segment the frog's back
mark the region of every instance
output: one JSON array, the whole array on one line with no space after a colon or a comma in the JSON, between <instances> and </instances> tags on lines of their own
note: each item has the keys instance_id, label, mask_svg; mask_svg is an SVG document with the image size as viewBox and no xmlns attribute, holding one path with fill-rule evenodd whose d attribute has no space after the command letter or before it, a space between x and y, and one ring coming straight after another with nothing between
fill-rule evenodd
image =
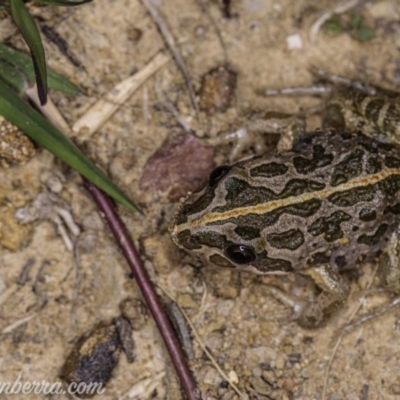
<instances>
[{"instance_id":1,"label":"frog's back","mask_svg":"<svg viewBox=\"0 0 400 400\"><path fill-rule=\"evenodd\" d=\"M325 264L336 264L339 268L354 265L357 260L368 255L373 255L384 246L390 234L400 221L400 147L380 142L358 133L338 133L326 132L313 135L299 143L294 150L283 155L269 155L240 162L231 167L224 167L211 177L209 185L201 191L190 196L184 203L176 220L172 235L181 247L207 257L209 261L225 267L238 268L260 273L287 271Z\"/></svg>"}]
</instances>

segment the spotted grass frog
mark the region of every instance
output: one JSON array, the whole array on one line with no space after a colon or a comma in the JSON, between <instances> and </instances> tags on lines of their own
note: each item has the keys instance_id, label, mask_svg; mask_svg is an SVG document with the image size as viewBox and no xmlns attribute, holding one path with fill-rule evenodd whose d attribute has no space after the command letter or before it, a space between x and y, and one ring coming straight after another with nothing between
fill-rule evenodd
<instances>
[{"instance_id":1,"label":"spotted grass frog","mask_svg":"<svg viewBox=\"0 0 400 400\"><path fill-rule=\"evenodd\" d=\"M353 89L339 92L328 102L322 128L307 134L303 118L273 113L272 130L281 134L277 152L257 156L228 165L219 166L210 174L207 184L184 199L176 215L171 230L173 239L178 246L220 267L262 274L284 274L292 272L311 277L321 290L312 302L299 302L296 311L296 321L305 328L314 328L322 324L328 315L348 297L349 285L342 272L358 263L362 263L380 254L381 275L386 285L394 291L400 291L399 229L400 215L400 134L400 105L394 100Z\"/></svg>"}]
</instances>

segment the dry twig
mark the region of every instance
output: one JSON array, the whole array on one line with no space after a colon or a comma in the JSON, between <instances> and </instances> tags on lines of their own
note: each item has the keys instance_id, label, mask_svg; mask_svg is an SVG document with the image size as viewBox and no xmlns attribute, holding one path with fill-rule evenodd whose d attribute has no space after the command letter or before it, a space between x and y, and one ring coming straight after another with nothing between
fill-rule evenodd
<instances>
[{"instance_id":1,"label":"dry twig","mask_svg":"<svg viewBox=\"0 0 400 400\"><path fill-rule=\"evenodd\" d=\"M72 129L74 133L79 133L83 129L85 134L90 135L103 125L120 106L151 76L169 61L169 57L163 53L159 53L141 70L132 76L118 83L112 90L96 103L80 118L75 123ZM81 136L79 140L83 140Z\"/></svg>"},{"instance_id":2,"label":"dry twig","mask_svg":"<svg viewBox=\"0 0 400 400\"><path fill-rule=\"evenodd\" d=\"M247 396L239 390L239 389L232 381L229 377L222 369L207 348L196 329L192 321L189 317L185 311L176 301L171 293L165 288L158 285L159 288L175 303L186 320L191 329L193 334L197 341L199 345L216 369L221 376L225 380L230 384L234 391L238 394L241 399L247 399Z\"/></svg>"},{"instance_id":3,"label":"dry twig","mask_svg":"<svg viewBox=\"0 0 400 400\"><path fill-rule=\"evenodd\" d=\"M192 105L195 110L197 115L199 114L199 110L195 95L195 93L191 79L182 56L180 51L175 42L174 38L171 33L166 23L162 17L159 13L156 7L148 0L142 0L143 5L144 5L151 15L159 30L165 42L175 61L185 80L189 93L190 98Z\"/></svg>"},{"instance_id":4,"label":"dry twig","mask_svg":"<svg viewBox=\"0 0 400 400\"><path fill-rule=\"evenodd\" d=\"M126 228L122 221L119 217L111 201L103 192L90 182L84 179L85 186L89 191L104 217L135 277L143 296L156 323L167 348L174 366L186 395L189 400L199 400L194 380L182 351L181 347L154 287Z\"/></svg>"}]
</instances>

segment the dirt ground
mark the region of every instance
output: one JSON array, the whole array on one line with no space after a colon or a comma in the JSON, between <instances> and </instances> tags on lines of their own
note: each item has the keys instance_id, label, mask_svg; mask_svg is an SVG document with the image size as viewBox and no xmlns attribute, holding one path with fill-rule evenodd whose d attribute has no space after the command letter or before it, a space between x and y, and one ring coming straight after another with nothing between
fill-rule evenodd
<instances>
[{"instance_id":1,"label":"dirt ground","mask_svg":"<svg viewBox=\"0 0 400 400\"><path fill-rule=\"evenodd\" d=\"M311 66L355 79L364 80L395 90L400 88L400 3L396 1L365 1L342 15L343 33L334 33L323 28L312 41L309 30L319 16L341 2L301 0L296 1L232 0L230 18L225 18L220 1L154 0L180 48L196 93L207 71L226 64L238 74L235 101L225 113L201 111L199 123L190 101L185 81L172 59L141 86L97 132L91 135L79 134L75 138L93 158L142 209L145 215L134 214L120 206L120 212L141 252L152 279L159 287L167 290L188 313L201 338L221 368L236 384L245 399L323 399L324 389L326 399L392 399L400 397L400 310L396 309L355 329L343 337L331 362L338 335L347 323L361 296L365 297L355 319L391 299L374 277L370 291L365 291L374 270L374 265L363 265L352 278L351 295L345 306L323 327L313 331L304 330L288 318L289 309L269 295L264 285L271 283L310 297L311 288L292 277L259 277L203 265L175 247L167 230L178 204L167 192L153 189L140 190L138 183L148 160L179 124L165 104L165 97L190 124L199 137L215 136L238 127L245 113L254 110L272 110L292 113L319 103L320 98L267 97L257 94L264 89L312 84ZM0 179L0 382L15 381L20 374L21 381L59 381L60 370L76 339L102 321L109 321L121 314L120 303L128 297L140 298L140 293L121 255L78 176L44 151L40 151L28 164L1 169ZM44 38L48 64L83 89L84 95L74 97L51 92L51 97L71 125L95 102L122 80L142 69L161 51L168 52L151 16L139 0L97 0L78 8L34 8L33 12L64 39L81 67L77 67L48 39ZM104 394L95 398L112 399L129 398L177 400L181 398L168 355L153 322L149 317L134 330L135 361L129 364L123 353ZM68 250L52 220L45 219L21 226L14 219L15 211L29 204L42 192L53 188L56 193L50 201L45 217L54 217L59 209L69 210L81 233L74 240L74 251ZM193 340L194 358L189 362L204 399L240 399L204 354L197 341ZM24 49L21 38L6 19L0 21L0 39ZM349 27L355 16L363 16L363 25L373 31L375 37L359 42ZM216 164L226 163L229 147L218 147L214 160ZM47 395L41 394L22 398L67 399L68 395ZM313 116L310 128L318 126L319 120ZM164 292L160 289L163 300L169 301ZM9 399L8 395L0 394L0 399Z\"/></svg>"}]
</instances>

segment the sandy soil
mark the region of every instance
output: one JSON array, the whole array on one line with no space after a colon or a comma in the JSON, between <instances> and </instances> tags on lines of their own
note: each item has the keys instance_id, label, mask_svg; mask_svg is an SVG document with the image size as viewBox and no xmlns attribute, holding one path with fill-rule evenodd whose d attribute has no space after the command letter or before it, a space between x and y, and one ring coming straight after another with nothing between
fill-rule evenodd
<instances>
[{"instance_id":1,"label":"sandy soil","mask_svg":"<svg viewBox=\"0 0 400 400\"><path fill-rule=\"evenodd\" d=\"M202 76L212 69L227 63L238 74L235 102L226 113L201 113L201 123L197 122L184 79L172 60L150 79L93 135L75 138L144 211L144 216L120 209L154 281L173 295L189 314L200 336L221 367L236 384L247 399L322 399L325 376L338 334L347 323L371 277L374 265L364 265L353 278L351 297L343 308L325 327L312 331L301 329L287 317L289 310L268 294L264 283L272 283L291 290L296 284L303 295L310 295L310 288L301 286L291 277L257 277L205 266L174 247L167 228L178 204L169 202L168 192L142 191L137 187L146 162L178 124L158 94L161 88L176 108L193 126L198 136L213 136L237 126L244 113L253 110L273 110L291 113L318 103L316 98L268 98L255 94L262 89L311 84L310 66L314 66L355 79L365 80L394 89L400 87L400 4L396 1L369 1L346 13L343 24L348 24L353 15L363 15L365 25L373 30L374 38L364 42L356 41L349 31L335 34L322 30L315 41L310 40L310 26L337 2L302 0L295 1L232 0L232 19L225 18L218 1L158 0L159 10L177 41L196 91L200 86ZM120 314L119 303L128 297L141 297L117 248L77 175L41 150L37 155L25 165L2 169L0 181L0 382L13 381L20 375L22 381L59 381L58 374L75 340L101 321L109 321ZM75 97L52 93L52 98L71 125L97 100L121 80L142 69L165 45L152 19L139 0L98 0L78 8L34 8L36 15L65 39L69 48L84 68L75 67L54 44L45 38L45 46L50 66L67 76L84 90L85 95ZM326 387L326 399L390 399L400 395L400 348L399 311L395 310L356 329L344 337L330 366ZM136 384L139 389L154 383L158 385L136 399L179 399L180 395L168 357L153 322L149 319L134 331L135 361L129 365L122 355L104 394L97 398L116 399L125 394ZM52 221L38 221L21 228L12 218L16 209L31 203L44 189L56 185L58 194L48 211L54 212L56 206L69 210L82 231L75 243L75 251L68 251ZM194 356L190 363L204 399L239 399L237 395L203 353L197 342L193 340ZM382 290L366 293L359 316L390 299ZM23 49L22 39L3 21L0 30L2 38ZM228 148L217 148L215 159L216 164L227 162ZM30 395L22 398L66 399L67 395ZM294 49L289 38L301 40ZM310 127L318 126L318 119L313 117ZM376 277L371 288L380 288ZM0 399L10 398L0 393Z\"/></svg>"}]
</instances>

